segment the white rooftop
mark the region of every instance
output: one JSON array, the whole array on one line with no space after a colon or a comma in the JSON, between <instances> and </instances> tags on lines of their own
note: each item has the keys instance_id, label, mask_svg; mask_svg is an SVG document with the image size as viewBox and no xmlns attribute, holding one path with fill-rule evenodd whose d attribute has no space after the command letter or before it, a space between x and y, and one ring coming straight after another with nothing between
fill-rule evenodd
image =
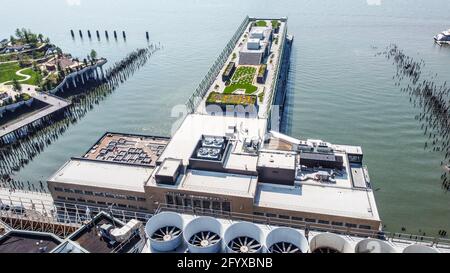
<instances>
[{"instance_id":1,"label":"white rooftop","mask_svg":"<svg viewBox=\"0 0 450 273\"><path fill-rule=\"evenodd\" d=\"M51 182L55 182L80 185L117 189L140 192L144 192L144 183L150 176L154 168L149 167L112 163L110 162L86 160L73 158L48 179Z\"/></svg>"},{"instance_id":2,"label":"white rooftop","mask_svg":"<svg viewBox=\"0 0 450 273\"><path fill-rule=\"evenodd\" d=\"M170 158L166 158L162 163L159 168L157 172L157 175L166 176L174 176L178 169L181 163L181 160L177 159Z\"/></svg>"},{"instance_id":3,"label":"white rooftop","mask_svg":"<svg viewBox=\"0 0 450 273\"><path fill-rule=\"evenodd\" d=\"M275 168L286 169L290 169L294 170L296 166L296 161L295 159L296 157L294 153L286 152L268 152L264 151L259 153L258 166L264 167Z\"/></svg>"},{"instance_id":4,"label":"white rooftop","mask_svg":"<svg viewBox=\"0 0 450 273\"><path fill-rule=\"evenodd\" d=\"M331 187L326 187L319 185L304 184L293 186L289 186L261 183L259 183L256 191L255 200L255 205L262 207L278 208L288 210L308 212L322 214L329 214L347 217L355 217L363 219L380 220L372 191L345 188Z\"/></svg>"},{"instance_id":5,"label":"white rooftop","mask_svg":"<svg viewBox=\"0 0 450 273\"><path fill-rule=\"evenodd\" d=\"M183 160L184 165L187 165L197 143L200 139L202 135L222 136L226 136L230 126L236 126L238 132L238 136L241 140L246 136L258 136L262 138L265 131L267 120L263 119L220 116L214 116L199 114L189 114L182 123L178 129L173 135L171 140L160 157L158 161L161 161L169 157Z\"/></svg>"}]
</instances>

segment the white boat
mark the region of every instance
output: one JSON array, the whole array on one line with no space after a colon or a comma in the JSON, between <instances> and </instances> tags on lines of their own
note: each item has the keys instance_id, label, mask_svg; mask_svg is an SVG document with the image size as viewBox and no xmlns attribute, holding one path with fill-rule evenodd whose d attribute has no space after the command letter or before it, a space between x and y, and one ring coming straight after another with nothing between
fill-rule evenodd
<instances>
[{"instance_id":1,"label":"white boat","mask_svg":"<svg viewBox=\"0 0 450 273\"><path fill-rule=\"evenodd\" d=\"M439 34L438 34L435 36L434 37L435 42L439 44L450 44L450 29L445 31L444 31Z\"/></svg>"}]
</instances>

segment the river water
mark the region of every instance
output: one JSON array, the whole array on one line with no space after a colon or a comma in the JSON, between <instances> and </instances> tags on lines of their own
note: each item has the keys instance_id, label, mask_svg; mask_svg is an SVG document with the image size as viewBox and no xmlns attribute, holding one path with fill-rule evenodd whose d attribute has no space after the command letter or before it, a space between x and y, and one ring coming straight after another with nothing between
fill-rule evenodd
<instances>
[{"instance_id":1,"label":"river water","mask_svg":"<svg viewBox=\"0 0 450 273\"><path fill-rule=\"evenodd\" d=\"M425 138L414 116L420 112L410 104L409 98L396 87L392 78L395 73L393 65L382 57L373 56L391 43L395 43L409 55L426 61L426 73L437 73L439 81L450 81L450 47L440 47L434 44L432 38L435 34L450 27L450 2L446 0L419 1L403 0L321 0L299 1L235 0L231 1L209 0L134 0L130 1L86 0L2 0L3 15L0 30L0 38L9 37L17 27L25 27L48 36L66 52L83 58L93 49L112 63L122 58L133 49L146 46L145 31L149 31L151 42L160 42L165 47L156 53L145 66L76 124L71 126L61 137L16 175L17 179L34 181L44 180L72 156L80 156L106 131L161 135L169 135L175 117L171 117L171 108L187 100L245 16L288 16L288 32L294 35L288 88L288 133L297 138L319 138L333 143L361 145L374 187L380 216L389 231L398 231L404 226L407 232L436 234L439 229L450 229L450 195L441 190L440 169L441 154L423 150ZM121 37L115 42L112 30L127 31L126 42ZM94 32L98 29L101 33L101 41L97 41ZM88 40L86 29L91 29L93 40ZM78 29L84 30L84 39L78 38ZM105 41L104 30L109 30L109 41ZM75 40L70 35L70 28L76 32ZM20 14L13 12L20 7Z\"/></svg>"}]
</instances>

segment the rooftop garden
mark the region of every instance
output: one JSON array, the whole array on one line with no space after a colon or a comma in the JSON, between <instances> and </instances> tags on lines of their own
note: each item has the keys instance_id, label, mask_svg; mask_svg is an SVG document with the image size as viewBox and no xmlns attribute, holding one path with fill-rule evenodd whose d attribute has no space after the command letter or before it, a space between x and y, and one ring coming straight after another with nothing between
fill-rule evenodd
<instances>
[{"instance_id":1,"label":"rooftop garden","mask_svg":"<svg viewBox=\"0 0 450 273\"><path fill-rule=\"evenodd\" d=\"M261 27L265 27L267 26L267 22L263 20L258 20L260 21L256 21L255 24L256 26Z\"/></svg>"},{"instance_id":2,"label":"rooftop garden","mask_svg":"<svg viewBox=\"0 0 450 273\"><path fill-rule=\"evenodd\" d=\"M240 66L235 71L231 80L225 88L223 93L228 94L230 94L238 90L244 90L246 94L250 94L254 93L257 89L257 87L253 85L253 81L256 73L256 69L255 67L247 66Z\"/></svg>"},{"instance_id":3,"label":"rooftop garden","mask_svg":"<svg viewBox=\"0 0 450 273\"><path fill-rule=\"evenodd\" d=\"M0 64L0 83L12 84L12 80L16 80L23 84L38 85L38 82L41 76L39 71L31 67L29 68L25 68L21 67L19 63L14 62L12 63L6 63ZM28 80L27 78L16 74L17 71L20 71L20 74L26 75L30 76Z\"/></svg>"},{"instance_id":4,"label":"rooftop garden","mask_svg":"<svg viewBox=\"0 0 450 273\"><path fill-rule=\"evenodd\" d=\"M211 104L226 105L255 105L257 100L256 96L252 95L238 94L225 94L217 92L211 92L208 97L207 96L206 103L207 105Z\"/></svg>"},{"instance_id":5,"label":"rooftop garden","mask_svg":"<svg viewBox=\"0 0 450 273\"><path fill-rule=\"evenodd\" d=\"M281 25L280 21L276 20L272 20L271 23L273 29L279 28L280 24Z\"/></svg>"}]
</instances>

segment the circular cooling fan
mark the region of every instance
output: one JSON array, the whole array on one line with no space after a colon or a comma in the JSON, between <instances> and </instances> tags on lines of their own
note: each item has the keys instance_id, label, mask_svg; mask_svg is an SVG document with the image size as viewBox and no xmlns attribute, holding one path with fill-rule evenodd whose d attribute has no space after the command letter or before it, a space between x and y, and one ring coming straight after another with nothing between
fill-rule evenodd
<instances>
[{"instance_id":1,"label":"circular cooling fan","mask_svg":"<svg viewBox=\"0 0 450 273\"><path fill-rule=\"evenodd\" d=\"M153 233L151 237L151 239L158 241L168 241L176 237L181 234L181 230L177 227L173 226L167 226L160 228Z\"/></svg>"},{"instance_id":2,"label":"circular cooling fan","mask_svg":"<svg viewBox=\"0 0 450 273\"><path fill-rule=\"evenodd\" d=\"M329 247L318 247L320 248L316 248L312 253L339 253L341 252L333 248Z\"/></svg>"},{"instance_id":3,"label":"circular cooling fan","mask_svg":"<svg viewBox=\"0 0 450 273\"><path fill-rule=\"evenodd\" d=\"M291 243L285 242L280 242L273 244L269 249L270 253L302 253L302 252L298 247Z\"/></svg>"},{"instance_id":4,"label":"circular cooling fan","mask_svg":"<svg viewBox=\"0 0 450 273\"><path fill-rule=\"evenodd\" d=\"M189 239L189 243L193 245L201 247L205 247L213 245L220 241L220 236L217 234L213 232L209 231L202 231L197 233L196 233Z\"/></svg>"},{"instance_id":5,"label":"circular cooling fan","mask_svg":"<svg viewBox=\"0 0 450 273\"><path fill-rule=\"evenodd\" d=\"M261 244L256 240L246 236L243 236L235 238L228 243L228 247L232 250L239 253L254 253L258 251L261 247Z\"/></svg>"}]
</instances>

